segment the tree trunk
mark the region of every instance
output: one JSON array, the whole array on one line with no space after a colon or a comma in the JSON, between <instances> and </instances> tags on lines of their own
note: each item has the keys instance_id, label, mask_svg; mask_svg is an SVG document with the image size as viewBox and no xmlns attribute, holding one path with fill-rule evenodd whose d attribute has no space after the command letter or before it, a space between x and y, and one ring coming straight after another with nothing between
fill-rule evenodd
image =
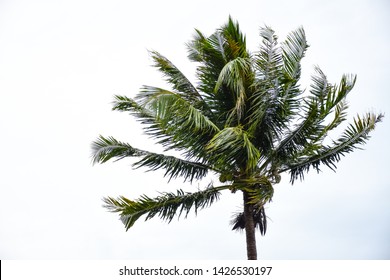
<instances>
[{"instance_id":1,"label":"tree trunk","mask_svg":"<svg viewBox=\"0 0 390 280\"><path fill-rule=\"evenodd\" d=\"M244 207L245 229L246 236L247 254L248 260L257 260L257 251L256 244L255 231L255 227L253 215L253 205L248 203L249 199L248 193L245 191L243 191Z\"/></svg>"}]
</instances>

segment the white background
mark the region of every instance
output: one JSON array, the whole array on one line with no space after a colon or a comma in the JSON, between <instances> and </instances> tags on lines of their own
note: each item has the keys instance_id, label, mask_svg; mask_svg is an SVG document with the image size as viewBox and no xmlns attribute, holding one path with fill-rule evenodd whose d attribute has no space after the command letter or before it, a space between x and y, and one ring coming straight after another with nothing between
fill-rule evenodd
<instances>
[{"instance_id":1,"label":"white background","mask_svg":"<svg viewBox=\"0 0 390 280\"><path fill-rule=\"evenodd\" d=\"M275 280L292 279L309 280L314 278L319 280L338 279L365 279L388 280L390 273L389 260L377 260L373 261L367 260L310 260L293 260L285 261L281 260L265 261L220 261L193 261L172 260L166 261L159 260L139 261L112 260L98 261L32 261L9 260L3 261L1 275L3 280L18 280L22 279L43 280L49 280L53 279L64 280L73 279L77 280L88 279L104 280L109 279L154 279L244 279L249 280L258 279ZM156 276L156 268L159 274L160 270L164 276ZM261 274L261 267L265 267L265 274ZM240 270L244 275L238 276ZM174 275L169 277L170 271ZM230 275L225 274L228 270ZM190 273L194 275L184 275ZM248 270L249 274L245 275Z\"/></svg>"},{"instance_id":2,"label":"white background","mask_svg":"<svg viewBox=\"0 0 390 280\"><path fill-rule=\"evenodd\" d=\"M308 88L314 65L319 65L333 83L339 82L342 73L356 73L359 79L349 98L349 121L358 112L389 112L389 86L390 4L387 0L328 1L290 0L216 1L159 1L89 0L47 1L0 0L0 259L246 259L244 235L232 231L229 222L232 214L240 209L242 196L225 193L216 204L194 216L167 224L156 219L145 222L141 219L127 233L115 214L108 213L102 206L102 197L124 195L133 199L144 193L153 197L160 191L174 191L177 187L190 191L207 185L213 178L186 186L179 180L168 184L161 172L149 173L131 169L132 159L92 167L90 144L100 134L107 136L111 135L136 147L159 151L141 132L139 125L125 113L111 112L111 104L113 94L134 96L142 85L163 85L161 76L151 67L147 49L159 50L193 80L194 66L188 62L185 44L190 40L196 27L208 35L226 22L229 14L240 23L241 29L246 33L249 49L255 51L260 42L259 27L266 24L274 29L282 41L288 32L303 24L310 46L303 64L302 88ZM340 162L337 173L324 169L321 174L311 173L291 187L287 174L276 187L273 202L267 206L269 226L266 237L258 237L258 256L263 259L390 259L390 174L388 170L389 148L389 121L387 117L373 133L372 138L364 148L349 155Z\"/></svg>"}]
</instances>

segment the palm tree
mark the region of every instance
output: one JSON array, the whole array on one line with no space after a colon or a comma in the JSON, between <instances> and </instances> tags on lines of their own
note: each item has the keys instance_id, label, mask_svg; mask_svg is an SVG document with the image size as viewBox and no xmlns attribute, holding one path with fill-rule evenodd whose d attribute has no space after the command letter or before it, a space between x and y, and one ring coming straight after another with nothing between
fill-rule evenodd
<instances>
[{"instance_id":1,"label":"palm tree","mask_svg":"<svg viewBox=\"0 0 390 280\"><path fill-rule=\"evenodd\" d=\"M339 84L331 84L319 67L315 67L309 92L300 89L299 82L301 71L300 63L308 47L304 31L301 27L290 33L281 45L273 30L267 26L260 29L261 47L255 52L248 52L246 45L246 39L238 24L229 17L228 22L208 37L197 29L192 41L187 44L190 61L196 63L197 85L192 84L173 63L156 51L150 51L155 67L162 73L171 90L150 86L143 86L139 93L134 99L123 96L115 96L113 110L129 112L142 124L146 133L164 147L164 151L181 152L179 157L142 150L110 137L100 136L93 144L93 163L103 163L115 158L137 157L134 168L145 167L150 170L164 169L166 178L182 177L189 182L202 179L209 173L219 175L220 186L209 184L204 189L189 193L180 189L175 192L164 192L153 198L146 195L134 200L123 197L116 198L110 197L104 198L105 208L118 213L127 231L143 215L147 220L156 216L169 222L176 216L187 215L192 208L196 212L216 202L223 190L243 194L243 210L232 219L233 230L245 230L248 259L257 259L255 231L257 227L262 235L266 233L267 223L264 205L272 199L274 190L273 185L280 182L282 173L289 173L291 183L303 178L310 169L318 171L323 165L335 171L337 162L346 154L358 148L369 139L369 134L384 115L371 113L355 117L337 140L331 140L328 134L346 120L347 96L354 86L357 76L343 75Z\"/></svg>"}]
</instances>

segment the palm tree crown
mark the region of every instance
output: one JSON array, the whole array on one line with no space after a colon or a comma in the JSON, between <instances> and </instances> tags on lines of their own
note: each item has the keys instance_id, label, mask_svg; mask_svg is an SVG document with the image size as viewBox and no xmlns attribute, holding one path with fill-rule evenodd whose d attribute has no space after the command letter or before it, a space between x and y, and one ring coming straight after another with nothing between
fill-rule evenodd
<instances>
[{"instance_id":1,"label":"palm tree crown","mask_svg":"<svg viewBox=\"0 0 390 280\"><path fill-rule=\"evenodd\" d=\"M236 215L233 221L233 229L245 229L247 241L248 259L257 258L254 230L257 226L263 235L266 231L266 218L263 205L271 200L274 192L273 185L280 182L282 173L289 172L291 184L297 179L302 179L311 168L318 171L324 165L334 170L341 157L359 147L369 139L369 134L384 115L371 113L356 117L336 140L330 140L329 133L346 120L347 96L354 86L357 76L343 75L339 84L331 84L318 66L315 70L310 88L307 93L300 89L299 82L301 71L300 63L308 47L303 28L299 28L289 34L284 42L280 44L273 30L267 26L260 29L261 46L255 53L247 50L245 37L236 22L229 18L228 22L208 37L197 29L193 40L187 44L190 61L196 63L197 84L191 83L173 63L156 51L150 52L154 65L163 74L165 79L171 86L170 90L145 85L134 99L123 96L115 96L113 110L130 112L143 126L147 134L164 147L165 151L173 150L181 152L179 157L145 151L110 137L100 136L92 145L94 163L103 163L113 158L137 157L134 167L145 167L150 170L163 169L169 179L181 177L190 182L204 178L210 172L219 175L220 186L209 185L202 190L190 193L179 190L175 193L162 193L154 198L144 195L134 201L124 197L103 199L109 211L118 212L127 231L144 214L148 220L156 215L170 222L175 215L188 214L192 208L195 212L216 202L223 190L243 193L244 211Z\"/></svg>"}]
</instances>

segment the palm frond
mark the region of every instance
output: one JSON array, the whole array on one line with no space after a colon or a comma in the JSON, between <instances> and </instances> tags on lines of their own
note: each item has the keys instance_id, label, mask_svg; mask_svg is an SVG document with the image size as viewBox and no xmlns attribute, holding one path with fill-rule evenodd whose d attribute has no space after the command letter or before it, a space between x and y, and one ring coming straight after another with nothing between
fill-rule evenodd
<instances>
[{"instance_id":1,"label":"palm frond","mask_svg":"<svg viewBox=\"0 0 390 280\"><path fill-rule=\"evenodd\" d=\"M280 77L280 114L282 119L281 123L290 123L299 109L299 97L302 93L298 84L301 74L301 62L305 55L307 48L309 47L306 40L304 29L301 27L296 30L289 33L286 40L281 44L283 65Z\"/></svg>"},{"instance_id":2,"label":"palm frond","mask_svg":"<svg viewBox=\"0 0 390 280\"><path fill-rule=\"evenodd\" d=\"M160 139L161 144L167 143L172 145L173 141L173 137L172 132L169 131L168 121L160 116L156 112L156 108L154 109L143 104L143 107L134 100L125 96L118 96L118 95L114 97L113 110L129 112L132 115L143 125L143 128L148 135L156 139ZM164 90L156 88L152 88L153 91L158 93L160 92L164 92ZM175 94L166 90L167 95L168 93ZM162 104L166 107L168 106L160 102Z\"/></svg>"},{"instance_id":3,"label":"palm frond","mask_svg":"<svg viewBox=\"0 0 390 280\"><path fill-rule=\"evenodd\" d=\"M142 124L147 126L148 130L157 132L158 130L162 134L164 134L164 129L162 124L157 120L154 112L140 105L133 99L126 96L115 95L114 98L112 111L113 110L124 112L129 112L133 116Z\"/></svg>"},{"instance_id":4,"label":"palm frond","mask_svg":"<svg viewBox=\"0 0 390 280\"><path fill-rule=\"evenodd\" d=\"M204 102L202 97L198 91L182 72L169 60L158 52L156 51L151 51L150 53L152 58L154 61L154 66L165 76L166 80L172 87L177 93L181 95L183 99L184 99L194 106L198 108L204 106L205 108L207 104Z\"/></svg>"},{"instance_id":5,"label":"palm frond","mask_svg":"<svg viewBox=\"0 0 390 280\"><path fill-rule=\"evenodd\" d=\"M250 113L247 119L248 132L253 136L255 146L262 152L263 156L266 156L273 150L274 144L279 138L286 125L284 121L282 104L277 92L272 88L263 87L258 89L251 100L252 102L249 111Z\"/></svg>"},{"instance_id":6,"label":"palm frond","mask_svg":"<svg viewBox=\"0 0 390 280\"><path fill-rule=\"evenodd\" d=\"M174 149L184 151L187 158L206 158L204 147L207 143L219 129L202 111L194 107L187 101L182 98L180 94L154 87L149 87L145 86L142 92L137 98L141 107L142 107L153 113L155 117L155 123L149 127L144 128L147 134L159 140L158 143L164 146L166 150Z\"/></svg>"},{"instance_id":7,"label":"palm frond","mask_svg":"<svg viewBox=\"0 0 390 280\"><path fill-rule=\"evenodd\" d=\"M276 148L272 158L284 161L289 155L303 151L312 153L314 148L319 148L327 133L338 126L344 120L346 116L345 112L347 108L345 101L347 95L353 87L356 80L356 76L351 76L343 75L339 86L334 86L329 83L326 76L319 67L315 68L316 73L312 78L313 83L311 87L310 94L306 99L303 99L304 105L301 109L303 112L300 122L290 131L285 130L285 136ZM323 125L326 118L331 112L335 111L335 115L333 119L328 125ZM268 162L274 159L269 158Z\"/></svg>"},{"instance_id":8,"label":"palm frond","mask_svg":"<svg viewBox=\"0 0 390 280\"><path fill-rule=\"evenodd\" d=\"M282 91L281 82L279 77L282 70L283 64L281 50L278 44L277 37L272 29L268 26L261 28L260 33L262 40L260 50L255 57L256 79L252 87L252 91L250 99L250 108L248 109L249 115L247 119L248 130L254 137L255 144L262 152L265 157L272 149L273 144L285 125L283 114L283 105L281 97Z\"/></svg>"},{"instance_id":9,"label":"palm frond","mask_svg":"<svg viewBox=\"0 0 390 280\"><path fill-rule=\"evenodd\" d=\"M250 140L250 138L246 131L239 127L227 127L217 133L209 143L206 148L210 152L209 156L217 165L228 166L233 170L235 166L247 170L254 170L260 157L260 153Z\"/></svg>"},{"instance_id":10,"label":"palm frond","mask_svg":"<svg viewBox=\"0 0 390 280\"><path fill-rule=\"evenodd\" d=\"M369 134L375 128L376 124L382 120L383 116L382 114L376 115L372 113L368 113L363 117L357 116L354 120L354 124L350 124L338 140L333 142L332 146L324 146L313 155L307 156L304 154L296 157L294 161L287 165L287 167L280 171L282 172L290 170L292 184L297 178L303 179L304 173L309 171L311 167L320 172L320 165L322 164L333 170L336 170L336 163L346 154L360 148L360 145L365 144L370 137Z\"/></svg>"},{"instance_id":11,"label":"palm frond","mask_svg":"<svg viewBox=\"0 0 390 280\"><path fill-rule=\"evenodd\" d=\"M250 59L238 57L228 62L223 68L220 73L215 87L214 92L217 93L221 86L223 84L227 85L232 91L239 95L245 90L245 79L251 72L251 63Z\"/></svg>"},{"instance_id":12,"label":"palm frond","mask_svg":"<svg viewBox=\"0 0 390 280\"><path fill-rule=\"evenodd\" d=\"M340 101L339 101L336 106L335 106L333 119L331 120L329 124L325 125L322 130L318 132L317 136L313 142L317 142L323 139L327 136L329 132L336 128L343 122L346 120L347 114L346 110L348 109L348 105L346 100L344 99Z\"/></svg>"},{"instance_id":13,"label":"palm frond","mask_svg":"<svg viewBox=\"0 0 390 280\"><path fill-rule=\"evenodd\" d=\"M245 107L247 97L246 95L246 91L249 83L251 83L253 78L250 77L252 73L251 66L251 62L249 58L245 58L237 57L227 63L221 71L219 75L218 80L215 87L215 91L216 95L221 94L227 94L220 90L223 84L228 88L233 95L232 98L235 105L233 112L237 117L239 121L242 118Z\"/></svg>"},{"instance_id":14,"label":"palm frond","mask_svg":"<svg viewBox=\"0 0 390 280\"><path fill-rule=\"evenodd\" d=\"M184 192L183 190L179 190L175 193L169 192L162 193L160 196L153 198L143 195L138 199L133 201L122 196L116 199L111 197L104 198L104 207L108 209L111 212L119 213L121 221L124 223L126 230L130 229L141 216L146 215L145 221L157 216L162 219L170 223L175 216L179 217L184 213L186 218L192 208L197 215L197 211L202 209L208 207L219 199L220 191L228 187L209 187L207 189L193 193Z\"/></svg>"},{"instance_id":15,"label":"palm frond","mask_svg":"<svg viewBox=\"0 0 390 280\"><path fill-rule=\"evenodd\" d=\"M137 97L138 103L130 98L123 96L116 96L114 103L114 110L128 111L138 119L141 123L145 125L143 128L147 134L158 141L157 143L163 145L166 150L174 149L183 151L186 157L190 159L194 157L197 161L205 157L204 147L219 129L202 111L194 107L179 94L159 88L145 86L142 93Z\"/></svg>"},{"instance_id":16,"label":"palm frond","mask_svg":"<svg viewBox=\"0 0 390 280\"><path fill-rule=\"evenodd\" d=\"M255 174L257 175L250 177L243 179L244 178L239 178L234 181L231 187L236 190L240 190L245 191L248 195L248 203L253 204L256 208L260 208L267 203L271 201L274 193L274 189L270 180L267 176Z\"/></svg>"},{"instance_id":17,"label":"palm frond","mask_svg":"<svg viewBox=\"0 0 390 280\"><path fill-rule=\"evenodd\" d=\"M287 39L283 42L281 46L282 50L283 66L285 76L291 81L295 84L299 80L301 72L301 67L300 63L302 59L305 55L305 53L308 47L304 30L301 26L300 28L292 32L287 35Z\"/></svg>"},{"instance_id":18,"label":"palm frond","mask_svg":"<svg viewBox=\"0 0 390 280\"><path fill-rule=\"evenodd\" d=\"M197 77L200 82L198 88L202 93L206 102L213 113L213 121L220 127L224 126L227 119L232 118L231 112L234 108L238 109L239 115L241 112L244 98L242 89L246 86L227 77L234 72L236 77L240 71L233 71L242 66L243 59L249 58L250 56L246 49L246 41L245 36L240 30L238 23L229 18L229 21L210 36L206 37L198 29L193 41L188 44L189 52L189 58L193 61L200 62L196 72ZM235 103L238 99L240 106ZM237 59L237 61L230 63L232 61ZM242 82L247 79L241 79Z\"/></svg>"},{"instance_id":19,"label":"palm frond","mask_svg":"<svg viewBox=\"0 0 390 280\"><path fill-rule=\"evenodd\" d=\"M214 88L220 72L227 62L227 59L224 52L223 42L224 40L220 32L216 32L209 37L207 37L198 30L196 30L196 33L193 38L187 45L189 55L188 56L190 60L201 64L197 67L196 74L200 82L197 88L207 97L210 99L214 94Z\"/></svg>"},{"instance_id":20,"label":"palm frond","mask_svg":"<svg viewBox=\"0 0 390 280\"><path fill-rule=\"evenodd\" d=\"M253 185L249 188L244 189L248 192L249 198L249 203L255 205L256 208L260 208L262 207L267 203L271 201L274 193L274 189L271 183L267 180L265 183L257 184Z\"/></svg>"},{"instance_id":21,"label":"palm frond","mask_svg":"<svg viewBox=\"0 0 390 280\"><path fill-rule=\"evenodd\" d=\"M325 99L326 96L328 96L332 89L332 87L323 71L317 66L314 67L315 74L311 76L312 80L310 92L312 96L308 97L312 100L317 100L321 102Z\"/></svg>"},{"instance_id":22,"label":"palm frond","mask_svg":"<svg viewBox=\"0 0 390 280\"><path fill-rule=\"evenodd\" d=\"M317 103L320 113L320 118L323 119L330 114L336 105L340 102L345 99L354 86L356 81L356 75L343 75L339 85L331 85L328 81L326 76L320 68L317 65L314 70L315 70L315 75L312 76L312 82L310 92L311 95L308 98L307 104Z\"/></svg>"},{"instance_id":23,"label":"palm frond","mask_svg":"<svg viewBox=\"0 0 390 280\"><path fill-rule=\"evenodd\" d=\"M189 55L189 60L197 62L203 62L205 66L220 66L218 67L208 67L209 70L216 70L220 69L229 61L238 57L247 57L248 54L246 48L246 40L245 36L241 31L238 23L233 21L230 16L228 22L207 38L202 32L197 29L192 41L187 44Z\"/></svg>"},{"instance_id":24,"label":"palm frond","mask_svg":"<svg viewBox=\"0 0 390 280\"><path fill-rule=\"evenodd\" d=\"M239 57L244 58L248 57L248 53L246 47L246 39L245 35L241 31L238 22L234 22L232 18L229 16L228 23L221 27L220 31L223 36L224 40L224 52L227 57L229 61L235 59Z\"/></svg>"},{"instance_id":25,"label":"palm frond","mask_svg":"<svg viewBox=\"0 0 390 280\"><path fill-rule=\"evenodd\" d=\"M112 103L113 105L112 110L124 112L126 111L131 112L138 112L142 111L143 108L137 104L133 99L126 96L116 95L114 96L114 100Z\"/></svg>"},{"instance_id":26,"label":"palm frond","mask_svg":"<svg viewBox=\"0 0 390 280\"><path fill-rule=\"evenodd\" d=\"M221 32L214 32L211 36L207 37L199 30L195 28L195 33L192 40L186 44L188 51L188 57L191 61L196 62L209 63L210 67L212 65L217 66L218 64L222 68L225 63L227 63L227 59L224 53L224 40L222 36Z\"/></svg>"},{"instance_id":27,"label":"palm frond","mask_svg":"<svg viewBox=\"0 0 390 280\"><path fill-rule=\"evenodd\" d=\"M144 151L134 148L130 145L126 143L121 142L112 137L104 137L100 135L99 138L92 143L92 152L93 164L106 162L112 158L116 158L120 159L126 157L130 157L146 155Z\"/></svg>"},{"instance_id":28,"label":"palm frond","mask_svg":"<svg viewBox=\"0 0 390 280\"><path fill-rule=\"evenodd\" d=\"M318 133L322 128L321 123L326 116L326 113L329 113L331 108L326 112L325 113L323 108L327 100L332 98L334 92L325 75L320 68L316 67L316 75L311 76L313 81L310 92L311 94L305 99L300 100L303 103L300 123L296 124L294 129L287 133L276 150L279 151L286 149L284 152L288 154L293 152L298 149L303 147L316 137Z\"/></svg>"},{"instance_id":29,"label":"palm frond","mask_svg":"<svg viewBox=\"0 0 390 280\"><path fill-rule=\"evenodd\" d=\"M168 122L178 120L186 120L185 124L187 124L189 129L198 131L203 130L218 131L219 129L203 112L195 107L181 96L183 95L177 93L156 87L144 86L141 92L137 97L137 101L140 106L153 113L156 119L162 121L167 125L171 125Z\"/></svg>"},{"instance_id":30,"label":"palm frond","mask_svg":"<svg viewBox=\"0 0 390 280\"><path fill-rule=\"evenodd\" d=\"M192 182L195 178L198 180L206 176L209 170L213 170L213 168L204 164L181 159L173 156L169 156L161 154L155 153L147 153L137 162L133 166L137 168L143 167L147 167L149 171L153 171L157 170L162 169L166 170L164 177L168 176L169 180L177 178L178 176L184 178L184 181L188 181Z\"/></svg>"},{"instance_id":31,"label":"palm frond","mask_svg":"<svg viewBox=\"0 0 390 280\"><path fill-rule=\"evenodd\" d=\"M278 76L281 70L282 62L283 62L281 50L278 45L278 38L270 27L266 26L260 29L260 35L262 38L262 43L260 47L260 50L257 56L256 62L257 68L259 71L259 78L262 80L266 80L270 83L274 83L277 82Z\"/></svg>"},{"instance_id":32,"label":"palm frond","mask_svg":"<svg viewBox=\"0 0 390 280\"><path fill-rule=\"evenodd\" d=\"M268 159L268 163L275 159L278 160L284 160L288 156L296 151L301 150L308 146L317 135L317 133L321 130L322 126L319 124L318 117L318 109L316 105L312 104L307 110L306 115L301 122L295 125L294 129L289 132L286 131L286 135L275 150L273 156Z\"/></svg>"},{"instance_id":33,"label":"palm frond","mask_svg":"<svg viewBox=\"0 0 390 280\"><path fill-rule=\"evenodd\" d=\"M134 163L132 167L137 168L146 167L150 171L161 169L166 170L164 176L165 177L169 177L170 180L179 176L184 178L184 181L189 181L191 182L195 179L200 179L206 176L209 170L212 170L213 168L204 164L196 162L193 162L175 157L162 154L154 153L138 149L133 147L127 143L121 142L112 137L105 137L101 136L92 144L93 156L93 163L104 163L111 159L115 158L118 160L128 157L138 157L141 159Z\"/></svg>"}]
</instances>

